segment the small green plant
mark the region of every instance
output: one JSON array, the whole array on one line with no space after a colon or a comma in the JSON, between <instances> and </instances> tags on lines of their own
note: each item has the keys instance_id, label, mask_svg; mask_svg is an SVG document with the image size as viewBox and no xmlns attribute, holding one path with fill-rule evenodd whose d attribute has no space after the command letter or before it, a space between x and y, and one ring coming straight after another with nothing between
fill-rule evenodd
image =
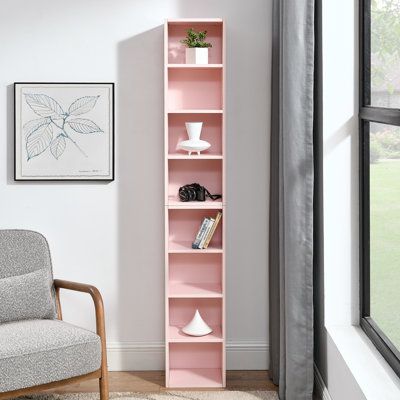
<instances>
[{"instance_id":1,"label":"small green plant","mask_svg":"<svg viewBox=\"0 0 400 400\"><path fill-rule=\"evenodd\" d=\"M187 47L192 48L208 48L212 47L211 43L205 42L207 31L201 31L197 32L192 28L191 28L187 30L187 35L185 39L181 40L181 43L185 44Z\"/></svg>"}]
</instances>

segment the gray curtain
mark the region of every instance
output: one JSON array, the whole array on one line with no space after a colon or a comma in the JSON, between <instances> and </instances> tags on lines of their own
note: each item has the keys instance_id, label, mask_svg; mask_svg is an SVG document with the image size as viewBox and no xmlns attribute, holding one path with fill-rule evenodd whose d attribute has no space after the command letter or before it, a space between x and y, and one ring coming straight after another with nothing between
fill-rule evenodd
<instances>
[{"instance_id":1,"label":"gray curtain","mask_svg":"<svg viewBox=\"0 0 400 400\"><path fill-rule=\"evenodd\" d=\"M270 369L274 383L279 384L279 395L281 400L311 400L313 389L313 266L314 244L313 236L314 198L314 127L315 107L314 82L316 74L315 69L315 0L273 0L272 100L271 159L270 194L270 336L271 348Z\"/></svg>"}]
</instances>

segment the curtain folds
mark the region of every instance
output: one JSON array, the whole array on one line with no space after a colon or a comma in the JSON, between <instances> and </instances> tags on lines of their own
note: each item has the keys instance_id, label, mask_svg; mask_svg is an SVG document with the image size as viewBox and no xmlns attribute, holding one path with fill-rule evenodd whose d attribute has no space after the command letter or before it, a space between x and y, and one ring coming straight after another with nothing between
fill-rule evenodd
<instances>
[{"instance_id":1,"label":"curtain folds","mask_svg":"<svg viewBox=\"0 0 400 400\"><path fill-rule=\"evenodd\" d=\"M315 111L314 83L316 74L315 67L315 0L273 0L272 92L271 152L270 185L270 250L269 254L270 276L270 334L271 350L270 369L274 383L279 385L280 400L311 400L313 388L313 300L314 210L314 142L313 138Z\"/></svg>"}]
</instances>

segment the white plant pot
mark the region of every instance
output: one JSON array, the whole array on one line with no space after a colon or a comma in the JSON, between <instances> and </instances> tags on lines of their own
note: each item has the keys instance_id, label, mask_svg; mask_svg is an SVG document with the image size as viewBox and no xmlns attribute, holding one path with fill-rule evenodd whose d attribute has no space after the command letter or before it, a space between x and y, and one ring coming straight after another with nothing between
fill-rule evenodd
<instances>
[{"instance_id":1,"label":"white plant pot","mask_svg":"<svg viewBox=\"0 0 400 400\"><path fill-rule=\"evenodd\" d=\"M202 318L198 310L196 310L196 311L193 318L182 330L185 334L192 336L204 336L212 332L213 331L205 322Z\"/></svg>"},{"instance_id":2,"label":"white plant pot","mask_svg":"<svg viewBox=\"0 0 400 400\"><path fill-rule=\"evenodd\" d=\"M203 122L186 122L185 124L188 136L190 141L196 141L200 140L200 138Z\"/></svg>"},{"instance_id":3,"label":"white plant pot","mask_svg":"<svg viewBox=\"0 0 400 400\"><path fill-rule=\"evenodd\" d=\"M208 64L208 48L186 48L186 64Z\"/></svg>"}]
</instances>

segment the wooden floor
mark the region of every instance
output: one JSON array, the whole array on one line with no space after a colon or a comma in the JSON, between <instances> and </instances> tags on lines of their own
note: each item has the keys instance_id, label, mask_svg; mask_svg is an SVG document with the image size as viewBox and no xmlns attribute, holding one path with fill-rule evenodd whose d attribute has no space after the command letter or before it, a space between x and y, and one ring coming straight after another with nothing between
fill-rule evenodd
<instances>
[{"instance_id":1,"label":"wooden floor","mask_svg":"<svg viewBox=\"0 0 400 400\"><path fill-rule=\"evenodd\" d=\"M163 371L144 371L142 372L110 372L110 392L158 392L167 390L164 386L165 379L165 375ZM245 391L256 390L277 391L277 387L272 382L269 377L268 371L227 371L227 385L226 390L234 390ZM94 392L98 391L98 380L92 380L55 389L49 390L46 392L59 393Z\"/></svg>"}]
</instances>

